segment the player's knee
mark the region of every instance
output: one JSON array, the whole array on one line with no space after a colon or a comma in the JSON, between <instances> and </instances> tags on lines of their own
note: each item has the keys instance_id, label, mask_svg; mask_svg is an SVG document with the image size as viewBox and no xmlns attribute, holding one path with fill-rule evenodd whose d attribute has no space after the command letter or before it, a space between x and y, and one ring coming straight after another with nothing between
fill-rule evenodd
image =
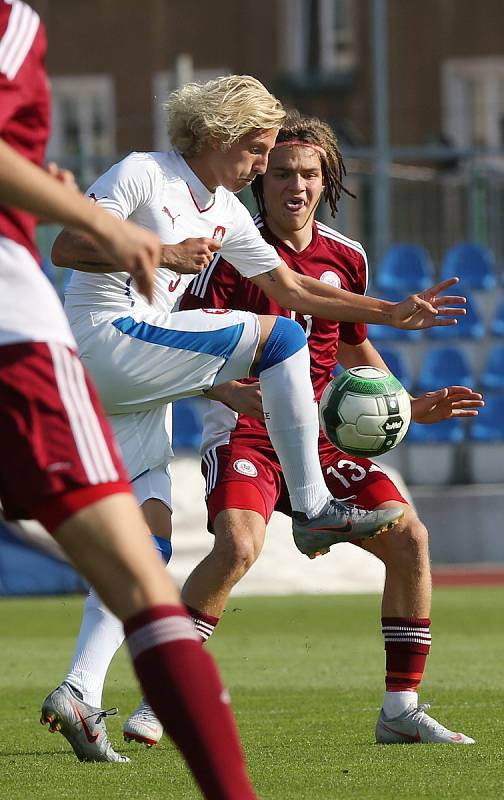
<instances>
[{"instance_id":1,"label":"player's knee","mask_svg":"<svg viewBox=\"0 0 504 800\"><path fill-rule=\"evenodd\" d=\"M227 571L235 580L239 580L251 567L255 563L260 551L253 537L249 535L244 535L236 531L221 537L216 537L215 549L217 550L220 559L225 565Z\"/></svg>"},{"instance_id":2,"label":"player's knee","mask_svg":"<svg viewBox=\"0 0 504 800\"><path fill-rule=\"evenodd\" d=\"M407 568L414 568L426 563L429 559L428 536L428 531L412 509L408 509L403 517L387 536L382 537L385 548L385 563L394 562Z\"/></svg>"},{"instance_id":3,"label":"player's knee","mask_svg":"<svg viewBox=\"0 0 504 800\"><path fill-rule=\"evenodd\" d=\"M301 325L297 322L289 318L282 317L278 317L264 346L262 354L259 361L254 370L254 375L259 376L262 371L278 364L290 357L307 345L306 335Z\"/></svg>"}]
</instances>

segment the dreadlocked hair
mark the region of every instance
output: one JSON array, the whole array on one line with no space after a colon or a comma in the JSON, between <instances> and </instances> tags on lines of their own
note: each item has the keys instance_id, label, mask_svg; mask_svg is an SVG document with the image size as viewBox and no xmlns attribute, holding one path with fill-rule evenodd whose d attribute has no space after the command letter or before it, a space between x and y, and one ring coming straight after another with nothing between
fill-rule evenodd
<instances>
[{"instance_id":1,"label":"dreadlocked hair","mask_svg":"<svg viewBox=\"0 0 504 800\"><path fill-rule=\"evenodd\" d=\"M324 187L324 199L329 205L333 218L337 211L337 205L342 193L355 197L343 184L346 173L342 155L335 134L328 124L315 117L302 116L297 110L289 110L276 139L277 144L292 140L318 145L325 150L326 156L320 154L321 165ZM262 176L258 175L251 186L260 214L266 216L264 198Z\"/></svg>"}]
</instances>

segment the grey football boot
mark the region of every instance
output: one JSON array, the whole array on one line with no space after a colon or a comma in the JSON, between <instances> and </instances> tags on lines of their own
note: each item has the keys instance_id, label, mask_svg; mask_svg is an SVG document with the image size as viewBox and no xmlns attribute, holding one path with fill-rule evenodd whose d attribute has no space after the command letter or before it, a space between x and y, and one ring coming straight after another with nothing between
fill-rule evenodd
<instances>
[{"instance_id":1,"label":"grey football boot","mask_svg":"<svg viewBox=\"0 0 504 800\"><path fill-rule=\"evenodd\" d=\"M343 542L370 538L393 527L404 514L404 508L387 508L371 511L367 511L352 505L346 505L331 497L321 513L313 518L308 518L305 513L293 511L292 515L293 533L295 544L302 553L312 558L317 555L327 553L332 545Z\"/></svg>"},{"instance_id":2,"label":"grey football boot","mask_svg":"<svg viewBox=\"0 0 504 800\"><path fill-rule=\"evenodd\" d=\"M163 733L163 727L150 706L144 698L138 707L132 713L125 722L123 728L123 732L124 740L128 742L135 741L144 744L149 747L157 744L161 738Z\"/></svg>"},{"instance_id":3,"label":"grey football boot","mask_svg":"<svg viewBox=\"0 0 504 800\"><path fill-rule=\"evenodd\" d=\"M103 710L91 706L80 699L77 693L70 685L63 683L47 696L42 705L40 722L44 725L48 723L50 732L61 732L73 749L79 761L96 762L115 762L122 763L129 762L129 758L114 751L108 737L104 717L118 713L116 709Z\"/></svg>"},{"instance_id":4,"label":"grey football boot","mask_svg":"<svg viewBox=\"0 0 504 800\"><path fill-rule=\"evenodd\" d=\"M474 744L475 740L461 733L453 732L443 726L425 712L430 708L430 704L420 704L417 708L413 703L400 715L390 719L385 716L382 708L376 727L376 742L382 744L428 743L451 744Z\"/></svg>"}]
</instances>

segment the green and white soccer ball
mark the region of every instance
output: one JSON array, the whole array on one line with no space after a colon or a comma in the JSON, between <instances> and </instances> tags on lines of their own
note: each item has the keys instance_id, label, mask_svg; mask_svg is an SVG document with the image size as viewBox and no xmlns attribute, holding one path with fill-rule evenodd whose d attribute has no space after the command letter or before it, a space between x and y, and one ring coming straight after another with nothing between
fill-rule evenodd
<instances>
[{"instance_id":1,"label":"green and white soccer ball","mask_svg":"<svg viewBox=\"0 0 504 800\"><path fill-rule=\"evenodd\" d=\"M411 404L408 394L400 382L392 375L381 369L369 366L358 366L345 371L332 380L323 392L319 406L320 425L328 439L337 447L348 454L367 457L373 457L386 453L400 443L408 430L411 418Z\"/></svg>"}]
</instances>

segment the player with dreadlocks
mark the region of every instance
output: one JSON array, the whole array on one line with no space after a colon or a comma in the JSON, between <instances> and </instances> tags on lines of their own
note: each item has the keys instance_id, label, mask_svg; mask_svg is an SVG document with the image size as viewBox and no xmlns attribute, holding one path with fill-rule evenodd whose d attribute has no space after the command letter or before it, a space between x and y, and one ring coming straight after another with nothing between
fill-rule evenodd
<instances>
[{"instance_id":1,"label":"player with dreadlocks","mask_svg":"<svg viewBox=\"0 0 504 800\"><path fill-rule=\"evenodd\" d=\"M338 202L342 193L355 197L343 184L346 173L342 155L331 127L316 117L305 117L295 110L291 110L288 115L276 139L276 148L296 145L307 147L319 155L320 166L323 189L319 199L323 199L328 203L333 217L336 215ZM263 176L258 176L252 185L252 190L261 216L265 217L267 213L264 200ZM313 220L313 214L309 214L309 219Z\"/></svg>"},{"instance_id":2,"label":"player with dreadlocks","mask_svg":"<svg viewBox=\"0 0 504 800\"><path fill-rule=\"evenodd\" d=\"M430 646L430 613L431 587L427 531L394 484L378 466L366 458L348 457L320 435L319 454L327 486L333 496L369 509L403 506L405 514L393 530L359 544L385 563L386 579L381 613L386 653L386 693L375 736L379 742L420 742L473 743L471 738L450 731L425 714L425 706L419 706L417 692ZM181 593L203 639L207 639L223 615L230 591L251 567L262 550L267 524L274 509L290 516L291 508L283 474L263 420L259 383L251 380L242 384L241 414L214 400L205 418L202 447L209 525L215 539L213 550L191 573ZM291 111L280 130L265 174L256 176L252 186L259 209L255 222L265 240L274 246L290 269L325 283L363 295L367 284L367 261L363 246L313 218L323 196L335 216L346 173L337 140L327 124ZM291 313L241 276L221 257L191 283L181 300L181 309L206 307L244 309L298 319L305 329L311 357L311 376L317 401L331 378L337 360L345 367L367 364L388 369L367 337L367 325L333 321ZM431 423L454 416L475 414L482 397L466 388L449 387L412 401L413 418L418 422ZM161 734L161 727L145 704L140 717L147 723L145 735L154 744ZM232 405L238 408L236 391Z\"/></svg>"}]
</instances>

